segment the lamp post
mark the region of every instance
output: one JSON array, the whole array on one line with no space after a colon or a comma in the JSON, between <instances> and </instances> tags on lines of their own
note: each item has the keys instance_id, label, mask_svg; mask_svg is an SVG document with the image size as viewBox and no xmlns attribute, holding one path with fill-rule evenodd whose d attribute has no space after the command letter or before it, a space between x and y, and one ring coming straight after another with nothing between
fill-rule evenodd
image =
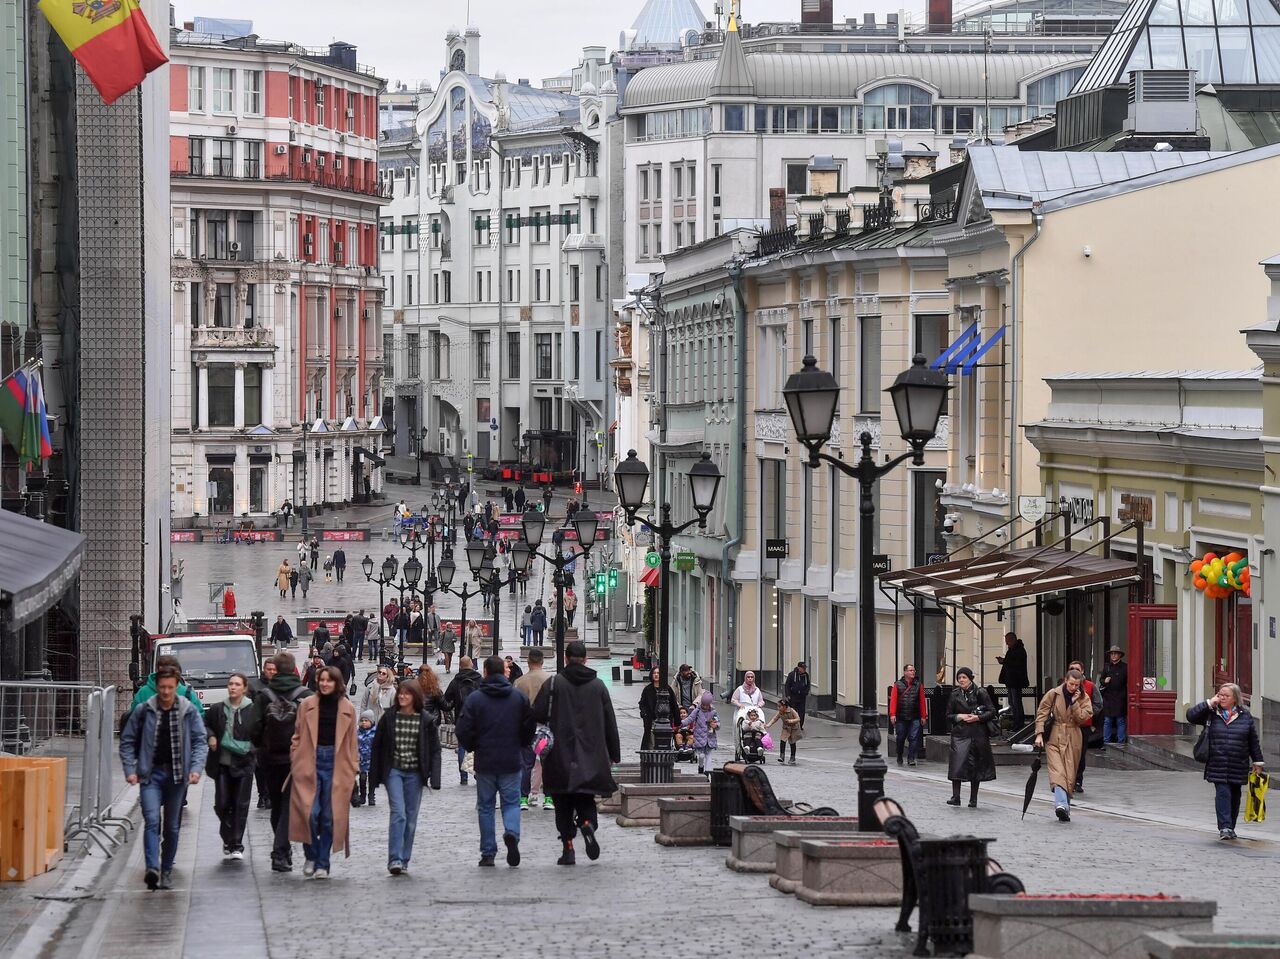
<instances>
[{"instance_id":1,"label":"lamp post","mask_svg":"<svg viewBox=\"0 0 1280 959\"><path fill-rule=\"evenodd\" d=\"M421 486L421 466L423 446L428 436L428 430L424 426L418 433L414 434L416 445L416 454L415 485Z\"/></svg>"},{"instance_id":2,"label":"lamp post","mask_svg":"<svg viewBox=\"0 0 1280 959\"><path fill-rule=\"evenodd\" d=\"M647 466L637 458L636 450L629 450L627 458L614 469L615 488L629 526L639 518L659 539L661 561L659 659L660 680L654 719L654 752L662 754L657 763L669 771L673 762L671 746L671 721L675 713L675 704L670 701L669 679L670 637L669 626L671 539L695 524L705 530L707 518L713 508L723 476L705 451L689 472L691 499L696 516L682 524L673 524L671 503L665 501L660 508L661 522L636 515L643 504L650 476Z\"/></svg>"},{"instance_id":3,"label":"lamp post","mask_svg":"<svg viewBox=\"0 0 1280 959\"><path fill-rule=\"evenodd\" d=\"M374 560L367 554L362 561L361 565L367 581L376 581L379 586L379 606L378 615L381 623L386 621L383 612L385 606L384 587L390 584L395 580L399 565L397 559L393 556L388 556L381 565L378 576L374 578ZM383 652L380 641L377 659L378 663L382 661Z\"/></svg>"},{"instance_id":4,"label":"lamp post","mask_svg":"<svg viewBox=\"0 0 1280 959\"><path fill-rule=\"evenodd\" d=\"M556 671L564 666L565 620L563 607L565 578L564 570L577 560L575 556L564 557L558 544L552 554L538 552L546 528L546 514L530 505L522 515L522 540L512 549L512 562L517 574L525 574L533 557L538 556L554 568L553 581L556 591L556 616L554 636ZM594 544L599 527L599 520L594 512L581 509L567 519L574 528L583 556L584 565Z\"/></svg>"},{"instance_id":5,"label":"lamp post","mask_svg":"<svg viewBox=\"0 0 1280 959\"><path fill-rule=\"evenodd\" d=\"M875 636L874 583L872 564L875 508L873 494L880 478L908 459L918 466L923 465L925 445L934 437L950 388L945 374L927 368L924 354L915 354L911 368L900 374L889 389L902 436L911 449L884 464L877 464L871 452L872 437L867 431L860 434L861 456L851 465L820 450L830 438L839 400L840 386L832 375L817 368L815 356L805 356L801 370L791 375L782 391L797 437L808 451L807 466L815 468L825 461L858 481L860 490L859 563L859 638L861 657L861 752L854 766L859 782L859 830L879 831L873 804L883 796L887 764L879 752L880 736L877 699L877 662Z\"/></svg>"},{"instance_id":6,"label":"lamp post","mask_svg":"<svg viewBox=\"0 0 1280 959\"><path fill-rule=\"evenodd\" d=\"M474 655L474 648L468 648L466 640L467 604L470 599L487 591L494 573L492 544L476 539L468 543L464 550L473 580L480 584L478 588L472 590L465 581L460 589L454 589L452 585L457 571L452 547L446 547L443 557L437 568L438 588L443 592L457 596L461 599L461 644L464 655ZM498 655L499 646L497 607L495 611L492 641L493 655Z\"/></svg>"}]
</instances>

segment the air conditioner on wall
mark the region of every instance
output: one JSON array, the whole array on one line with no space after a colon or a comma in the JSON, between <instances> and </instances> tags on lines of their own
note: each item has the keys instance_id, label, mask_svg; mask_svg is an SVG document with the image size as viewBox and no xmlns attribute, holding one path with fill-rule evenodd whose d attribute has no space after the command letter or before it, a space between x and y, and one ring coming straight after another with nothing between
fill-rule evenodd
<instances>
[{"instance_id":1,"label":"air conditioner on wall","mask_svg":"<svg viewBox=\"0 0 1280 959\"><path fill-rule=\"evenodd\" d=\"M237 132L237 126L234 124L230 124L226 126L226 135L235 135Z\"/></svg>"},{"instance_id":2,"label":"air conditioner on wall","mask_svg":"<svg viewBox=\"0 0 1280 959\"><path fill-rule=\"evenodd\" d=\"M312 152L308 149L303 150L302 163L310 163L312 160Z\"/></svg>"},{"instance_id":3,"label":"air conditioner on wall","mask_svg":"<svg viewBox=\"0 0 1280 959\"><path fill-rule=\"evenodd\" d=\"M354 119L355 115L354 108L348 106L346 113L347 118Z\"/></svg>"},{"instance_id":4,"label":"air conditioner on wall","mask_svg":"<svg viewBox=\"0 0 1280 959\"><path fill-rule=\"evenodd\" d=\"M334 157L333 166L336 169L340 169L342 166L342 157Z\"/></svg>"},{"instance_id":5,"label":"air conditioner on wall","mask_svg":"<svg viewBox=\"0 0 1280 959\"><path fill-rule=\"evenodd\" d=\"M233 241L228 244L228 249L234 259L239 253L241 248L238 242Z\"/></svg>"},{"instance_id":6,"label":"air conditioner on wall","mask_svg":"<svg viewBox=\"0 0 1280 959\"><path fill-rule=\"evenodd\" d=\"M286 146L282 144L276 146L274 151L276 155L286 155L288 151Z\"/></svg>"}]
</instances>

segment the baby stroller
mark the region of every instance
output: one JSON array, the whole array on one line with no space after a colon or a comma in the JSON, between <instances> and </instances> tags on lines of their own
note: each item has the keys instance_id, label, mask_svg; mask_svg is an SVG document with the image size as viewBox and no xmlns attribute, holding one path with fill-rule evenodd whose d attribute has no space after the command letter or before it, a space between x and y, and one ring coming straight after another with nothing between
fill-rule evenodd
<instances>
[{"instance_id":1,"label":"baby stroller","mask_svg":"<svg viewBox=\"0 0 1280 959\"><path fill-rule=\"evenodd\" d=\"M751 764L764 763L767 758L767 750L765 744L765 734L760 707L747 706L739 709L735 717L734 723L737 734L736 738L735 761ZM759 728L752 728L752 724L758 724Z\"/></svg>"}]
</instances>

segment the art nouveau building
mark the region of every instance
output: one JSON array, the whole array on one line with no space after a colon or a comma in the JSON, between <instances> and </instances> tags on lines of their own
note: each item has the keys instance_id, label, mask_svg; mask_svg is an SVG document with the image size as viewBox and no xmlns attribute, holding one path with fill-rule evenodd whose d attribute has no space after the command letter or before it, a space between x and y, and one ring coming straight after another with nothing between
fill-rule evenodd
<instances>
[{"instance_id":1,"label":"art nouveau building","mask_svg":"<svg viewBox=\"0 0 1280 959\"><path fill-rule=\"evenodd\" d=\"M381 296L377 256L377 212L384 202L377 174L378 97L384 83L356 61L356 49L340 42L320 50L255 38L200 34L189 29L172 31L170 150L172 197L173 420L173 509L176 517L262 517L290 499L295 507L342 504L380 489Z\"/></svg>"}]
</instances>

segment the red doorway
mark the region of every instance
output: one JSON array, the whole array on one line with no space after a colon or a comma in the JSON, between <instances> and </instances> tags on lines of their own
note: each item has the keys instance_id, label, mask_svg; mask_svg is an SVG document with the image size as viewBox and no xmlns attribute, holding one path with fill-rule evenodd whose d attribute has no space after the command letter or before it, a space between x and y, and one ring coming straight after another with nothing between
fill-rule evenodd
<instances>
[{"instance_id":1,"label":"red doorway","mask_svg":"<svg viewBox=\"0 0 1280 959\"><path fill-rule=\"evenodd\" d=\"M1173 725L1177 694L1174 684L1177 649L1177 609L1176 605L1130 604L1128 610L1129 685L1127 727L1129 735L1171 735L1175 730Z\"/></svg>"},{"instance_id":2,"label":"red doorway","mask_svg":"<svg viewBox=\"0 0 1280 959\"><path fill-rule=\"evenodd\" d=\"M1215 623L1215 660L1213 670L1213 678L1215 689L1225 683L1239 684L1247 705L1251 697L1253 630L1251 601L1238 592L1226 599L1214 600L1211 610Z\"/></svg>"}]
</instances>

